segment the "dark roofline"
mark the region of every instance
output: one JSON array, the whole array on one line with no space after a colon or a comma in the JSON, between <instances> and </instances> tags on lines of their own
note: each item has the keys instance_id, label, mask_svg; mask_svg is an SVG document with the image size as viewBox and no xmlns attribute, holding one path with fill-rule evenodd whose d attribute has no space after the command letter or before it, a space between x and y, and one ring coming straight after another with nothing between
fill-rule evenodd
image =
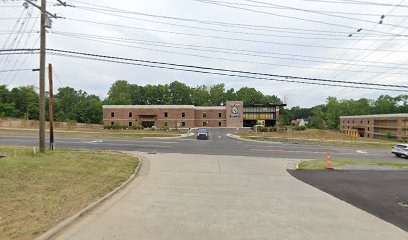
<instances>
[{"instance_id":1,"label":"dark roofline","mask_svg":"<svg viewBox=\"0 0 408 240\"><path fill-rule=\"evenodd\" d=\"M272 103L268 104L250 104L246 105L244 102L244 107L263 107L276 106L274 107L278 106L282 106L283 107L288 105L285 104L270 104Z\"/></svg>"}]
</instances>

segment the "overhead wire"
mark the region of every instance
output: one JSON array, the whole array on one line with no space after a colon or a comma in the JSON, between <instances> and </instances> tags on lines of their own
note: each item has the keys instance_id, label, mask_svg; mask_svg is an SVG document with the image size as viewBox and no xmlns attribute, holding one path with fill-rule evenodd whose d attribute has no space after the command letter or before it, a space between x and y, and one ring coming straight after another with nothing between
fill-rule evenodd
<instances>
[{"instance_id":1,"label":"overhead wire","mask_svg":"<svg viewBox=\"0 0 408 240\"><path fill-rule=\"evenodd\" d=\"M71 54L89 57L93 57L116 60L125 61L138 62L146 64L151 64L162 65L166 66L187 68L204 70L219 71L235 73L244 74L255 75L259 75L263 76L284 78L286 80L291 79L295 79L326 82L335 83L351 84L355 85L378 86L386 87L407 88L408 90L408 86L403 85L381 84L363 83L351 81L343 81L327 79L321 79L305 77L286 75L273 74L267 73L263 73L247 71L235 70L222 68L206 67L194 65L181 64L166 62L146 60L131 58L113 56L98 54L89 53L74 51L65 50L49 48L48 47L47 51L52 53ZM0 50L0 53L3 52L21 51L26 52L35 52L39 49L10 49L8 50Z\"/></svg>"},{"instance_id":2,"label":"overhead wire","mask_svg":"<svg viewBox=\"0 0 408 240\"><path fill-rule=\"evenodd\" d=\"M198 51L216 53L222 53L243 56L262 57L267 58L278 59L282 60L283 59L299 61L304 62L315 62L328 63L323 61L307 59L283 57L282 56L278 57L270 56L266 55L254 54L244 52L231 52L219 49L224 49L222 48L215 48L205 47L193 45L174 45L167 43L153 42L140 40L128 39L120 38L108 37L97 35L81 34L65 32L54 32L54 31L50 33L64 36L96 42L106 43L114 45L146 50L176 54L180 55L214 59L230 61L235 62L241 62L257 64L276 66L280 66L292 68L303 68L310 69L329 70L333 70L327 68L303 66L295 65L290 65L278 63L270 63L264 62L233 59L228 58L203 55L191 54L184 52L179 52L164 50L153 48L140 47L133 45L122 44L125 43L135 43L143 45L189 50ZM360 65L370 67L389 68L394 68L390 66L373 65L362 64ZM355 65L358 63L354 62L355 63L341 63L347 65ZM377 73L379 72L373 71L367 71L370 73ZM408 70L408 68L400 68L403 69ZM399 72L394 74L400 74ZM237 50L231 49L235 51Z\"/></svg>"}]
</instances>

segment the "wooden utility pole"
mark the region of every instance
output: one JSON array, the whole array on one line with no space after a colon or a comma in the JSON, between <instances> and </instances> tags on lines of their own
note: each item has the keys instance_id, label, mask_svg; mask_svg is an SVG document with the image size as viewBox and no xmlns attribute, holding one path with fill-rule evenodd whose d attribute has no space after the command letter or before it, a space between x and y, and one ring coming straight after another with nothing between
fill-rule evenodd
<instances>
[{"instance_id":1,"label":"wooden utility pole","mask_svg":"<svg viewBox=\"0 0 408 240\"><path fill-rule=\"evenodd\" d=\"M53 112L53 77L52 64L50 64L48 65L49 75L49 115L49 120L50 138L50 143L49 150L54 150L55 148L54 135L54 131Z\"/></svg>"},{"instance_id":2,"label":"wooden utility pole","mask_svg":"<svg viewBox=\"0 0 408 240\"><path fill-rule=\"evenodd\" d=\"M39 148L41 153L45 153L45 76L46 46L46 21L47 17L46 8L46 0L41 0L41 16L40 39L41 37L40 44L40 65L39 86L39 90L40 94L39 99Z\"/></svg>"},{"instance_id":3,"label":"wooden utility pole","mask_svg":"<svg viewBox=\"0 0 408 240\"><path fill-rule=\"evenodd\" d=\"M48 18L48 16L55 18L57 18L57 15L47 12L46 7L46 0L41 0L41 6L39 6L30 0L25 0L25 2L41 10L40 31L40 57L39 90L40 95L39 98L39 148L41 153L45 153L45 84L46 50L46 32L47 22L49 23L48 27L51 28L51 22ZM68 5L60 0L56 0L64 6Z\"/></svg>"}]
</instances>

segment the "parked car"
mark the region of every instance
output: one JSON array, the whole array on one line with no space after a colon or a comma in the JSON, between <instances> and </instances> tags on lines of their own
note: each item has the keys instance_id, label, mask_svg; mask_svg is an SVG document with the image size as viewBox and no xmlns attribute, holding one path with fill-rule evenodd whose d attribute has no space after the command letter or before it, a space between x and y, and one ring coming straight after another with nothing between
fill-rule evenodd
<instances>
[{"instance_id":1,"label":"parked car","mask_svg":"<svg viewBox=\"0 0 408 240\"><path fill-rule=\"evenodd\" d=\"M408 144L398 144L397 146L396 144L392 150L392 153L396 155L398 157L408 157Z\"/></svg>"},{"instance_id":2,"label":"parked car","mask_svg":"<svg viewBox=\"0 0 408 240\"><path fill-rule=\"evenodd\" d=\"M197 139L200 140L208 140L209 136L209 133L207 129L198 129L197 134Z\"/></svg>"}]
</instances>

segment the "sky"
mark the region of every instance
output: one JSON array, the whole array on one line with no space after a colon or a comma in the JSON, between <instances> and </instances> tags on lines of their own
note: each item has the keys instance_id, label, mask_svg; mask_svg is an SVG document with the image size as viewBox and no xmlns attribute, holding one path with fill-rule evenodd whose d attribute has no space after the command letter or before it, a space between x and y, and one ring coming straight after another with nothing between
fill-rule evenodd
<instances>
[{"instance_id":1,"label":"sky","mask_svg":"<svg viewBox=\"0 0 408 240\"><path fill-rule=\"evenodd\" d=\"M59 49L128 58L262 73L365 83L388 84L408 86L408 0L285 0L236 0L148 0L118 0L114 1L100 0L65 0L70 6L65 7L56 5L57 0L48 1L47 10L63 18L52 19L52 27L47 34L47 48ZM386 94L393 96L408 93L384 90L358 89L212 75L105 62L51 55L47 53L47 63L53 63L55 88L69 86L105 98L111 84L118 80L126 80L130 83L140 85L169 83L176 80L193 87L223 83L229 88L253 87L265 94L278 96L290 106L311 107L325 102L329 96L345 99L374 98ZM31 6L25 9L23 0L0 0L0 48L39 48L39 10ZM0 55L0 85L6 85L10 88L23 85L38 85L38 73L29 70L39 67L39 55L10 55ZM18 69L29 69L25 71L7 72ZM383 14L383 24L378 24Z\"/></svg>"}]
</instances>

